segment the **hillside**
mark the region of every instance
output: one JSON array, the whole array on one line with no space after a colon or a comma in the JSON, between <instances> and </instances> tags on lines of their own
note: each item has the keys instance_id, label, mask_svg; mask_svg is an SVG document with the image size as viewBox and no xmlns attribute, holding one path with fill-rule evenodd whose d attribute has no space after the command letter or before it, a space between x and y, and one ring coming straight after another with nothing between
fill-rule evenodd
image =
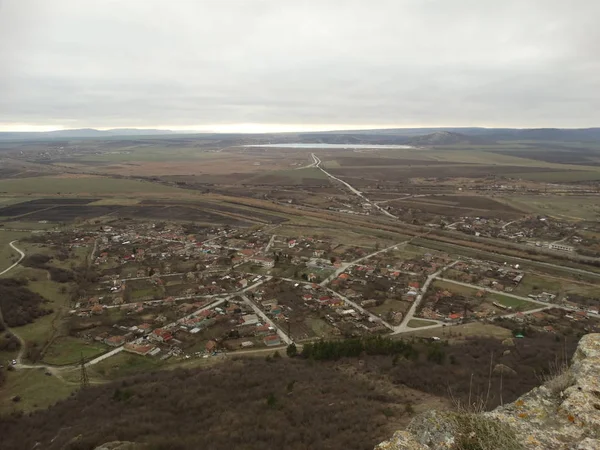
<instances>
[{"instance_id":1,"label":"hillside","mask_svg":"<svg viewBox=\"0 0 600 450\"><path fill-rule=\"evenodd\" d=\"M408 145L417 146L434 146L457 145L461 144L466 145L477 144L481 144L485 142L485 140L479 137L473 137L458 133L446 131L438 131L433 133L422 136L418 136L413 138L408 141Z\"/></svg>"},{"instance_id":2,"label":"hillside","mask_svg":"<svg viewBox=\"0 0 600 450\"><path fill-rule=\"evenodd\" d=\"M600 334L589 334L581 339L572 361L571 367L567 369L557 368L555 376L539 387L535 388L514 402L487 413L468 411L450 412L430 411L414 419L406 431L397 432L392 439L377 446L375 450L429 450L447 448L458 450L474 449L533 450L553 449L558 450L576 449L581 450L595 450L600 448Z\"/></svg>"},{"instance_id":3,"label":"hillside","mask_svg":"<svg viewBox=\"0 0 600 450\"><path fill-rule=\"evenodd\" d=\"M0 433L3 437L3 449L30 449L36 446L46 449L91 450L104 443L114 441L129 441L146 445L146 449L296 449L367 450L407 426L413 415L430 410L447 411L451 406L448 396L451 387L452 396L463 401L468 401L470 389L480 393L489 381L489 354L517 372L518 376L493 375L493 392L488 400L491 408L501 403L498 394L501 385L505 402L512 401L539 384L538 377L556 355L557 345L552 334L532 332L527 339L511 342L485 338L466 339L459 344L446 346L435 343L415 343L411 358L379 354L323 361L324 354L313 354L310 359L266 358L261 357L233 359L211 367L154 372L86 389L46 410L0 418ZM574 348L575 339L567 338L565 352L569 355ZM348 340L337 344L346 349ZM337 346L333 342L327 347L333 350Z\"/></svg>"}]
</instances>

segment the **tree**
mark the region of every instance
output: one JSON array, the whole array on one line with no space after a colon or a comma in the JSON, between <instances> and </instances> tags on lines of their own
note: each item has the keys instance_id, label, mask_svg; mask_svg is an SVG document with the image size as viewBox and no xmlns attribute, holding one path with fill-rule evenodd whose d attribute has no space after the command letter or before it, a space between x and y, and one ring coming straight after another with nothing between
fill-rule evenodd
<instances>
[{"instance_id":1,"label":"tree","mask_svg":"<svg viewBox=\"0 0 600 450\"><path fill-rule=\"evenodd\" d=\"M292 358L293 357L297 356L298 352L295 343L290 343L292 344L288 345L286 352L288 357Z\"/></svg>"}]
</instances>

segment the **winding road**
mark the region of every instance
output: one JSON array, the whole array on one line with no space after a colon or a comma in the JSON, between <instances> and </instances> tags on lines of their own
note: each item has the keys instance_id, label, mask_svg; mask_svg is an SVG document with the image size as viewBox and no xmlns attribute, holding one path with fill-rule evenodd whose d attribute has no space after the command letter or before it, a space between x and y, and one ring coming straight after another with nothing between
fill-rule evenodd
<instances>
[{"instance_id":1,"label":"winding road","mask_svg":"<svg viewBox=\"0 0 600 450\"><path fill-rule=\"evenodd\" d=\"M398 217L390 213L384 208L373 202L363 195L364 194L345 181L341 179L334 176L321 167L322 162L314 153L310 153L314 161L314 166L322 171L326 175L330 178L337 181L345 186L353 193L362 199L369 204L373 206L386 215L391 218L398 219Z\"/></svg>"},{"instance_id":2,"label":"winding road","mask_svg":"<svg viewBox=\"0 0 600 450\"><path fill-rule=\"evenodd\" d=\"M16 240L13 241L9 243L9 245L13 250L17 251L20 255L20 256L19 260L9 267L0 273L0 276L5 274L7 273L17 266L18 266L25 256L25 253L13 244L18 241Z\"/></svg>"}]
</instances>

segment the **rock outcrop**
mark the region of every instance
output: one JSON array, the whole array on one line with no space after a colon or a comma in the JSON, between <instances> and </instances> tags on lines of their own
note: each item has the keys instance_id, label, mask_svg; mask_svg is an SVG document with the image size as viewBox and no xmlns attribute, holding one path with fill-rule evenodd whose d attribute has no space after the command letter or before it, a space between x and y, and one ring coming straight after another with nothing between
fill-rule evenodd
<instances>
[{"instance_id":1,"label":"rock outcrop","mask_svg":"<svg viewBox=\"0 0 600 450\"><path fill-rule=\"evenodd\" d=\"M100 446L95 448L94 450L141 450L146 447L138 443L123 441L115 441L113 442L106 443Z\"/></svg>"},{"instance_id":2,"label":"rock outcrop","mask_svg":"<svg viewBox=\"0 0 600 450\"><path fill-rule=\"evenodd\" d=\"M585 450L600 449L600 334L588 334L581 339L570 367L541 386L534 389L514 402L490 412L481 413L443 412L432 411L416 417L405 431L399 431L389 440L378 445L375 450L439 450L444 449L519 450Z\"/></svg>"}]
</instances>

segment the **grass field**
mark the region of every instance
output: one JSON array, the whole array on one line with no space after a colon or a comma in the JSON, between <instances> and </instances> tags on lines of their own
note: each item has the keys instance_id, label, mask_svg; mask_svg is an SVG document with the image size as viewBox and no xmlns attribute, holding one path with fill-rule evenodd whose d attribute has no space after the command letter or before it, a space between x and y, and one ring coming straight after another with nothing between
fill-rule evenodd
<instances>
[{"instance_id":1,"label":"grass field","mask_svg":"<svg viewBox=\"0 0 600 450\"><path fill-rule=\"evenodd\" d=\"M104 353L110 349L108 347L98 343L89 343L82 340L68 336L64 336L54 340L44 355L43 362L53 365L64 365L75 364L79 362L82 356L86 361Z\"/></svg>"},{"instance_id":2,"label":"grass field","mask_svg":"<svg viewBox=\"0 0 600 450\"><path fill-rule=\"evenodd\" d=\"M417 328L424 327L437 324L435 322L419 319L411 319L406 325L410 328Z\"/></svg>"},{"instance_id":3,"label":"grass field","mask_svg":"<svg viewBox=\"0 0 600 450\"><path fill-rule=\"evenodd\" d=\"M18 252L12 249L9 244L11 242L29 236L29 233L25 232L7 231L3 229L0 233L0 272L4 271L20 258ZM19 248L21 248L18 244L14 244ZM9 272L5 276L11 275Z\"/></svg>"},{"instance_id":4,"label":"grass field","mask_svg":"<svg viewBox=\"0 0 600 450\"><path fill-rule=\"evenodd\" d=\"M46 272L42 270L26 269L25 273L31 278L33 272L37 281L30 281L28 288L40 294L50 301L45 307L53 309L54 312L37 319L33 323L14 329L25 340L28 345L35 343L39 346L43 346L54 335L57 330L58 325L56 319L61 313L61 309L66 306L68 298L68 294L61 293L61 284L46 279Z\"/></svg>"},{"instance_id":5,"label":"grass field","mask_svg":"<svg viewBox=\"0 0 600 450\"><path fill-rule=\"evenodd\" d=\"M533 309L539 308L541 306L535 303L506 296L500 294L492 293L488 293L485 298L496 302L507 307L509 307L515 310L526 311Z\"/></svg>"},{"instance_id":6,"label":"grass field","mask_svg":"<svg viewBox=\"0 0 600 450\"><path fill-rule=\"evenodd\" d=\"M506 201L516 207L528 210L534 213L551 216L561 217L569 219L573 219L594 220L600 218L600 203L596 196L571 196L546 195L542 196L522 196L505 198Z\"/></svg>"},{"instance_id":7,"label":"grass field","mask_svg":"<svg viewBox=\"0 0 600 450\"><path fill-rule=\"evenodd\" d=\"M511 177L534 181L557 182L567 182L590 181L600 180L600 171L583 171L585 170L577 171L565 170L563 171L533 172L513 173L512 172Z\"/></svg>"},{"instance_id":8,"label":"grass field","mask_svg":"<svg viewBox=\"0 0 600 450\"><path fill-rule=\"evenodd\" d=\"M396 339L407 339L411 337L431 337L436 336L443 339L447 339L451 342L458 342L474 336L492 337L502 339L512 337L511 330L494 325L477 322L471 322L466 324L449 326L422 330L417 329L411 332L393 336Z\"/></svg>"},{"instance_id":9,"label":"grass field","mask_svg":"<svg viewBox=\"0 0 600 450\"><path fill-rule=\"evenodd\" d=\"M176 188L155 183L126 179L120 179L97 176L67 177L56 176L46 176L41 177L10 179L0 180L0 192L12 194L74 194L83 196L89 194L118 194L122 193L139 194L189 194L189 192Z\"/></svg>"},{"instance_id":10,"label":"grass field","mask_svg":"<svg viewBox=\"0 0 600 450\"><path fill-rule=\"evenodd\" d=\"M31 369L11 372L7 372L7 382L0 391L0 414L6 414L16 411L23 411L27 412L36 409L45 408L68 396L78 388L77 384L66 383L53 376L45 375L44 369ZM19 396L21 401L17 402L10 401L13 396Z\"/></svg>"},{"instance_id":11,"label":"grass field","mask_svg":"<svg viewBox=\"0 0 600 450\"><path fill-rule=\"evenodd\" d=\"M104 379L112 379L141 373L159 369L166 364L157 358L141 356L125 352L121 352L94 365L89 367L90 376L98 376Z\"/></svg>"},{"instance_id":12,"label":"grass field","mask_svg":"<svg viewBox=\"0 0 600 450\"><path fill-rule=\"evenodd\" d=\"M531 274L527 273L514 291L515 294L525 296L531 294L538 294L545 291L554 294L558 294L561 288L561 284L558 280L547 277L543 277L535 274Z\"/></svg>"},{"instance_id":13,"label":"grass field","mask_svg":"<svg viewBox=\"0 0 600 450\"><path fill-rule=\"evenodd\" d=\"M462 295L466 297L471 297L476 295L477 289L464 286L453 283L440 280L435 280L432 286L438 289L447 290L454 293Z\"/></svg>"}]
</instances>

